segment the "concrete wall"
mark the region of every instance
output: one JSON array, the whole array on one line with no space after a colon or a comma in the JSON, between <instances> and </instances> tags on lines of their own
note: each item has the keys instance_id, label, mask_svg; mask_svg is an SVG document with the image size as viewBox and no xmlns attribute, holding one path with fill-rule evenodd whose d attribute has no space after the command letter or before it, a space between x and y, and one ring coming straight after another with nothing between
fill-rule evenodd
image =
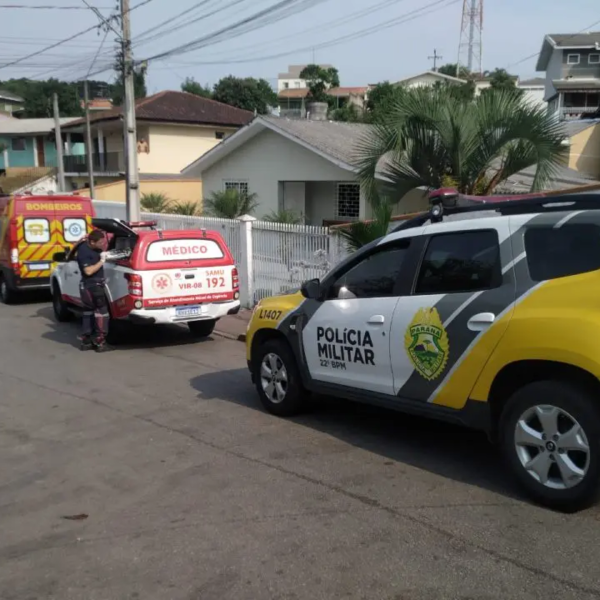
<instances>
[{"instance_id":1,"label":"concrete wall","mask_svg":"<svg viewBox=\"0 0 600 600\"><path fill-rule=\"evenodd\" d=\"M279 181L306 181L306 195L307 199L311 196L315 185L321 186L318 191L323 202L307 202L306 211L309 224L320 224L323 219L335 219L335 193L325 195L323 183L330 182L333 189L335 182L354 182L354 173L337 166L307 149L272 131L264 131L202 173L193 173L197 177L202 177L205 198L212 192L224 189L226 180L247 180L250 193L256 193L259 204L254 216L260 217L279 209ZM364 213L364 202L361 202L361 217Z\"/></svg>"},{"instance_id":2,"label":"concrete wall","mask_svg":"<svg viewBox=\"0 0 600 600\"><path fill-rule=\"evenodd\" d=\"M160 125L149 125L148 132L149 153L138 153L138 165L141 173L180 173L183 169L219 143L216 135L217 131L227 134L234 132L235 128L216 128L192 126Z\"/></svg>"},{"instance_id":3,"label":"concrete wall","mask_svg":"<svg viewBox=\"0 0 600 600\"><path fill-rule=\"evenodd\" d=\"M163 194L174 201L185 202L194 202L201 203L202 197L202 184L200 180L187 180L183 181L171 180L153 180L149 181L140 181L140 188L141 194L159 193ZM118 180L110 183L95 186L95 195L97 200L121 202L125 202L126 196L125 184L124 180ZM80 195L89 196L89 188L79 190Z\"/></svg>"},{"instance_id":4,"label":"concrete wall","mask_svg":"<svg viewBox=\"0 0 600 600\"><path fill-rule=\"evenodd\" d=\"M600 124L596 124L582 131L570 139L570 146L568 166L573 169L597 178L600 177Z\"/></svg>"},{"instance_id":5,"label":"concrete wall","mask_svg":"<svg viewBox=\"0 0 600 600\"><path fill-rule=\"evenodd\" d=\"M556 94L556 90L551 82L554 80L560 79L562 74L562 50L555 50L552 55L548 63L546 74L545 97L543 98L547 101Z\"/></svg>"}]
</instances>

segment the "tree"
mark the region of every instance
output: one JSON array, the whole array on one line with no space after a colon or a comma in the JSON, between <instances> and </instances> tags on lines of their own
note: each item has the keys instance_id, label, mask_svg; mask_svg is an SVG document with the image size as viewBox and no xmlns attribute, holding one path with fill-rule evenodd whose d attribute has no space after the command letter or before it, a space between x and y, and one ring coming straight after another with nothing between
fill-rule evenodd
<instances>
[{"instance_id":1,"label":"tree","mask_svg":"<svg viewBox=\"0 0 600 600\"><path fill-rule=\"evenodd\" d=\"M124 101L123 74L124 72L124 59L122 49L118 49L116 54L114 66L113 67L117 75L112 91L112 101L115 106L121 106ZM136 100L147 96L147 91L145 79L145 69L141 68L141 69L134 70L134 95Z\"/></svg>"},{"instance_id":2,"label":"tree","mask_svg":"<svg viewBox=\"0 0 600 600\"><path fill-rule=\"evenodd\" d=\"M252 213L258 205L255 194L244 194L234 189L228 189L228 190L212 192L210 197L204 201L204 207L209 214L216 217L231 219L235 219L243 215Z\"/></svg>"},{"instance_id":3,"label":"tree","mask_svg":"<svg viewBox=\"0 0 600 600\"><path fill-rule=\"evenodd\" d=\"M259 114L268 114L270 107L276 106L278 101L277 95L266 80L262 79L249 78L238 78L230 75L220 80L215 86L213 92L213 99L238 108L254 112L255 111Z\"/></svg>"},{"instance_id":4,"label":"tree","mask_svg":"<svg viewBox=\"0 0 600 600\"><path fill-rule=\"evenodd\" d=\"M344 240L349 251L353 251L357 250L363 246L387 234L390 226L393 209L393 204L388 198L380 198L376 194L370 201L373 212L373 219L368 221L361 221L342 226L336 231Z\"/></svg>"},{"instance_id":5,"label":"tree","mask_svg":"<svg viewBox=\"0 0 600 600\"><path fill-rule=\"evenodd\" d=\"M181 85L181 90L188 93L207 98L212 98L212 92L209 85L203 86L199 83L193 78L187 77Z\"/></svg>"},{"instance_id":6,"label":"tree","mask_svg":"<svg viewBox=\"0 0 600 600\"><path fill-rule=\"evenodd\" d=\"M201 213L201 209L198 203L194 201L181 201L174 204L170 210L171 213L176 214L187 216L196 216Z\"/></svg>"},{"instance_id":7,"label":"tree","mask_svg":"<svg viewBox=\"0 0 600 600\"><path fill-rule=\"evenodd\" d=\"M441 66L436 72L449 76L453 77L457 77L457 63L448 63ZM458 73L458 78L463 79L469 79L473 77L473 76L467 68L460 66Z\"/></svg>"},{"instance_id":8,"label":"tree","mask_svg":"<svg viewBox=\"0 0 600 600\"><path fill-rule=\"evenodd\" d=\"M334 121L351 122L362 122L363 116L357 106L351 102L347 102L345 105L340 108L333 110L332 117Z\"/></svg>"},{"instance_id":9,"label":"tree","mask_svg":"<svg viewBox=\"0 0 600 600\"><path fill-rule=\"evenodd\" d=\"M524 91L516 87L516 83L515 78L508 73L505 69L497 68L489 74L490 86L485 92L492 90L505 90L514 92L520 95Z\"/></svg>"},{"instance_id":10,"label":"tree","mask_svg":"<svg viewBox=\"0 0 600 600\"><path fill-rule=\"evenodd\" d=\"M280 223L291 224L301 224L303 220L301 215L292 210L286 209L282 209L278 211L273 211L263 217L264 221Z\"/></svg>"},{"instance_id":11,"label":"tree","mask_svg":"<svg viewBox=\"0 0 600 600\"><path fill-rule=\"evenodd\" d=\"M168 212L173 202L163 193L146 193L141 196L140 204L142 209L148 212L155 213L161 213Z\"/></svg>"},{"instance_id":12,"label":"tree","mask_svg":"<svg viewBox=\"0 0 600 600\"><path fill-rule=\"evenodd\" d=\"M475 96L475 84L473 80L469 80L463 84L446 81L443 82L439 81L434 84L433 88L443 93L448 94L459 100L472 101Z\"/></svg>"},{"instance_id":13,"label":"tree","mask_svg":"<svg viewBox=\"0 0 600 600\"><path fill-rule=\"evenodd\" d=\"M324 68L315 64L309 64L300 73L299 78L306 81L309 91L310 100L316 102L325 102L329 103L330 99L326 92L328 89L338 87L340 84L338 70L332 67Z\"/></svg>"},{"instance_id":14,"label":"tree","mask_svg":"<svg viewBox=\"0 0 600 600\"><path fill-rule=\"evenodd\" d=\"M397 84L393 84L388 81L384 81L376 85L370 89L367 98L365 120L372 122L377 122L380 118L384 118L392 109L396 101L404 92L405 88Z\"/></svg>"},{"instance_id":15,"label":"tree","mask_svg":"<svg viewBox=\"0 0 600 600\"><path fill-rule=\"evenodd\" d=\"M376 125L365 134L355 150L360 181L369 198L376 197L380 188L387 189L392 197L399 200L410 190L420 187L438 190L449 176L460 193L490 195L505 180L525 168L538 165L530 191L541 191L564 159L563 133L560 124L547 115L545 108L529 104L513 93L501 90L479 96L474 101L468 102L436 89L414 89L401 96L385 120ZM376 176L382 176L387 182L384 186Z\"/></svg>"}]
</instances>

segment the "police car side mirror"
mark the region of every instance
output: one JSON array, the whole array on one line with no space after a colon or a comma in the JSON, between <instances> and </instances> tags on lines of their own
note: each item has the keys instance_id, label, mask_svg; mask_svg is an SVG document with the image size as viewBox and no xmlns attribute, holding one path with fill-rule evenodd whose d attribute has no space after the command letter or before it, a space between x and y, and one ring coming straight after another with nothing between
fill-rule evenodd
<instances>
[{"instance_id":1,"label":"police car side mirror","mask_svg":"<svg viewBox=\"0 0 600 600\"><path fill-rule=\"evenodd\" d=\"M321 284L319 279L314 279L303 282L301 286L301 293L305 298L310 299L318 300L321 298L322 292Z\"/></svg>"},{"instance_id":2,"label":"police car side mirror","mask_svg":"<svg viewBox=\"0 0 600 600\"><path fill-rule=\"evenodd\" d=\"M67 256L66 252L59 252L54 254L52 258L53 262L61 263L66 262L67 258Z\"/></svg>"}]
</instances>

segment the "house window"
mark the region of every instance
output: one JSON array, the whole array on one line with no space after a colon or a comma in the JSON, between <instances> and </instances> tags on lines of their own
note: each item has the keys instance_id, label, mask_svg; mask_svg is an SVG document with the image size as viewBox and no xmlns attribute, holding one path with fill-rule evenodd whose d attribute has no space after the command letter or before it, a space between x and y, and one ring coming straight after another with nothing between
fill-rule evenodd
<instances>
[{"instance_id":1,"label":"house window","mask_svg":"<svg viewBox=\"0 0 600 600\"><path fill-rule=\"evenodd\" d=\"M12 151L25 151L27 146L26 142L26 138L22 137L15 137L11 139L11 147Z\"/></svg>"},{"instance_id":2,"label":"house window","mask_svg":"<svg viewBox=\"0 0 600 600\"><path fill-rule=\"evenodd\" d=\"M301 82L298 81L294 82L295 89L296 88L300 88L301 86Z\"/></svg>"},{"instance_id":3,"label":"house window","mask_svg":"<svg viewBox=\"0 0 600 600\"><path fill-rule=\"evenodd\" d=\"M284 89L289 89L289 82L284 82L283 85Z\"/></svg>"},{"instance_id":4,"label":"house window","mask_svg":"<svg viewBox=\"0 0 600 600\"><path fill-rule=\"evenodd\" d=\"M238 191L240 195L245 195L246 197L249 193L249 189L248 182L243 180L226 180L224 183L225 190L234 190Z\"/></svg>"},{"instance_id":5,"label":"house window","mask_svg":"<svg viewBox=\"0 0 600 600\"><path fill-rule=\"evenodd\" d=\"M580 54L568 54L567 59L567 64L572 65L576 65L580 63Z\"/></svg>"},{"instance_id":6,"label":"house window","mask_svg":"<svg viewBox=\"0 0 600 600\"><path fill-rule=\"evenodd\" d=\"M590 64L600 64L600 54L590 54L588 58L589 65Z\"/></svg>"},{"instance_id":7,"label":"house window","mask_svg":"<svg viewBox=\"0 0 600 600\"><path fill-rule=\"evenodd\" d=\"M223 140L225 137L225 132L220 131L216 131L215 134L215 138L219 140Z\"/></svg>"},{"instance_id":8,"label":"house window","mask_svg":"<svg viewBox=\"0 0 600 600\"><path fill-rule=\"evenodd\" d=\"M352 183L338 183L337 186L336 211L336 218L356 219L359 218L360 204L360 185Z\"/></svg>"}]
</instances>

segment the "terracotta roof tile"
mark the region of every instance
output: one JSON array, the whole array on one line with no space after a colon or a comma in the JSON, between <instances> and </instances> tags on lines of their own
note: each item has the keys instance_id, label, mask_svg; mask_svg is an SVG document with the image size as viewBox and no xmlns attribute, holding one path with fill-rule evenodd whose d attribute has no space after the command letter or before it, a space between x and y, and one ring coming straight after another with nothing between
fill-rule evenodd
<instances>
[{"instance_id":1,"label":"terracotta roof tile","mask_svg":"<svg viewBox=\"0 0 600 600\"><path fill-rule=\"evenodd\" d=\"M201 124L227 126L243 126L250 122L254 117L252 112L239 109L222 103L185 92L169 91L162 91L152 96L136 101L136 119L140 120L195 124ZM122 107L117 107L112 109L98 112L90 116L90 121L94 123L119 119L122 114ZM68 128L84 125L86 120L82 118L70 123Z\"/></svg>"}]
</instances>

